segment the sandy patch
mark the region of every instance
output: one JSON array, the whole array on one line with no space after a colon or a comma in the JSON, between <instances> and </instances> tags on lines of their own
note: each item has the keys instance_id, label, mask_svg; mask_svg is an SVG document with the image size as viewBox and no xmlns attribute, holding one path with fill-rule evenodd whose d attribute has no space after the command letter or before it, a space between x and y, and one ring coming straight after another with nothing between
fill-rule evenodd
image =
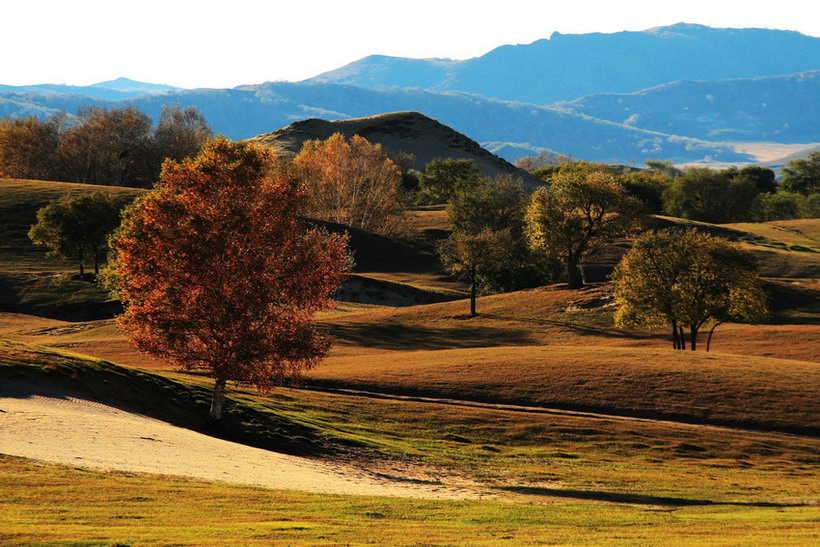
<instances>
[{"instance_id":1,"label":"sandy patch","mask_svg":"<svg viewBox=\"0 0 820 547\"><path fill-rule=\"evenodd\" d=\"M312 492L442 499L460 499L480 497L480 493L464 488L456 488L409 478L381 475L339 464L278 453L226 441L91 401L65 396L44 396L38 395L6 396L0 391L0 453L87 468L188 476L201 479L281 489L293 489Z\"/></svg>"}]
</instances>

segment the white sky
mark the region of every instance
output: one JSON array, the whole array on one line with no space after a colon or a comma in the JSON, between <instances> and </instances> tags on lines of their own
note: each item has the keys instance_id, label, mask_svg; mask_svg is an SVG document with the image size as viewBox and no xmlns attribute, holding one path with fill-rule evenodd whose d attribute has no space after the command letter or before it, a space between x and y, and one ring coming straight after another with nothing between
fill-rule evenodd
<instances>
[{"instance_id":1,"label":"white sky","mask_svg":"<svg viewBox=\"0 0 820 547\"><path fill-rule=\"evenodd\" d=\"M131 0L0 0L0 52L0 84L63 83L85 85L122 76L143 81L187 87L227 87L278 80L298 81L373 54L420 58L431 57L467 58L479 56L502 44L529 43L558 31L564 34L644 29L683 22L720 27L757 27L793 30L820 37L820 9L814 0L786 0L755 2L751 0L506 0L490 3L479 0L407 0L401 3L388 0Z\"/></svg>"}]
</instances>

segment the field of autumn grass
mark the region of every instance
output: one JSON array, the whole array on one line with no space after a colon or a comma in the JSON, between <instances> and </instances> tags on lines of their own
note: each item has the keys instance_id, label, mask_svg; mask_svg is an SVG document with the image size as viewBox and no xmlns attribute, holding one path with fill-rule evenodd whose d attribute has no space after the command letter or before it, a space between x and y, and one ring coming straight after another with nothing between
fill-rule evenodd
<instances>
[{"instance_id":1,"label":"field of autumn grass","mask_svg":"<svg viewBox=\"0 0 820 547\"><path fill-rule=\"evenodd\" d=\"M671 352L667 332L615 329L611 288L603 282L572 292L559 285L479 298L477 318L469 318L462 286L448 279L437 266L429 244L445 228L446 212L432 206L416 212L416 242L369 240L357 251L358 275L411 286L448 302L394 308L369 302L343 302L318 320L337 340L330 357L299 384L265 393L230 385L227 438L238 442L366 467L390 474L399 469L491 491L488 500L439 501L314 494L254 488L171 477L67 467L0 455L0 542L15 544L267 544L409 543L430 544L568 543L623 544L811 544L820 538L820 448L817 403L820 398L820 219L722 227L759 254L774 314L762 325L725 324L716 329L712 352ZM53 387L195 430L204 430L211 382L206 377L178 372L133 351L110 319L116 306L96 286L71 279L72 264L47 259L24 237L37 208L66 191L87 191L87 186L0 179L0 308L0 381L23 381L46 390ZM367 246L378 244L380 250L368 257Z\"/></svg>"}]
</instances>

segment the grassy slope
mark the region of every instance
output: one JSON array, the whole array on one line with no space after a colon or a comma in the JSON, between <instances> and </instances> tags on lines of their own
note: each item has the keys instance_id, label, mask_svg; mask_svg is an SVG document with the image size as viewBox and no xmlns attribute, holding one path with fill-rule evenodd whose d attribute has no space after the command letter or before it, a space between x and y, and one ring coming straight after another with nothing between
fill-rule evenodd
<instances>
[{"instance_id":1,"label":"grassy slope","mask_svg":"<svg viewBox=\"0 0 820 547\"><path fill-rule=\"evenodd\" d=\"M641 543L673 540L696 545L705 535L726 537L729 542L766 544L789 537L800 543L816 534L817 470L820 448L816 439L685 425L453 407L408 401L389 401L278 388L269 397L231 387L231 413L247 417L234 423L249 435L263 433L247 429L248 416L268 426L277 422L281 439L316 438L317 453L343 458L351 455L333 447L357 447L350 450L371 454L370 468L395 474L397 466L434 466L446 482L452 472L492 485L506 502L439 502L316 495L227 486L126 473L101 473L33 463L15 458L0 457L0 530L0 540L18 544L30 541L91 541L131 543L262 543L274 540L301 543L362 541L378 532L381 543L405 544L409 533L420 541L496 544L503 535L517 542L586 540L600 543L619 538ZM180 424L189 419L190 400L198 413L207 394L196 377L178 381L30 346L0 343L0 379L44 380L47 390L57 386L122 407L142 406L143 411Z\"/></svg>"}]
</instances>

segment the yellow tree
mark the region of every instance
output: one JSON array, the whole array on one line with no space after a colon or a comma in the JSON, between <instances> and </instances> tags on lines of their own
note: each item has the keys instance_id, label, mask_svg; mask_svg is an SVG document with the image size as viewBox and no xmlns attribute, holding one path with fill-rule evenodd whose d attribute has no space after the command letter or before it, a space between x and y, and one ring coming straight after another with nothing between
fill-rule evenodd
<instances>
[{"instance_id":1,"label":"yellow tree","mask_svg":"<svg viewBox=\"0 0 820 547\"><path fill-rule=\"evenodd\" d=\"M402 234L406 230L408 218L403 200L400 169L387 156L379 144L372 144L362 137L355 135L348 141L342 134L336 133L326 140L310 140L305 142L301 151L294 160L306 192L308 214L313 217L390 236Z\"/></svg>"},{"instance_id":2,"label":"yellow tree","mask_svg":"<svg viewBox=\"0 0 820 547\"><path fill-rule=\"evenodd\" d=\"M540 188L533 193L525 217L527 234L531 247L561 261L566 269L569 287L574 289L584 286L579 264L588 252L615 237L634 231L644 224L644 209L639 200L627 194L624 188L608 170L594 164L576 164L562 169L552 176L549 187Z\"/></svg>"},{"instance_id":3,"label":"yellow tree","mask_svg":"<svg viewBox=\"0 0 820 547\"><path fill-rule=\"evenodd\" d=\"M755 321L766 315L765 298L752 256L737 245L724 239L695 231L667 230L644 234L624 257L613 274L616 301L619 306L615 319L619 326L640 325L654 327L667 325L672 328L673 349L686 349L685 328L689 330L689 347L696 351L699 331L706 325L711 325L707 345L708 352L715 327L728 320Z\"/></svg>"}]
</instances>

